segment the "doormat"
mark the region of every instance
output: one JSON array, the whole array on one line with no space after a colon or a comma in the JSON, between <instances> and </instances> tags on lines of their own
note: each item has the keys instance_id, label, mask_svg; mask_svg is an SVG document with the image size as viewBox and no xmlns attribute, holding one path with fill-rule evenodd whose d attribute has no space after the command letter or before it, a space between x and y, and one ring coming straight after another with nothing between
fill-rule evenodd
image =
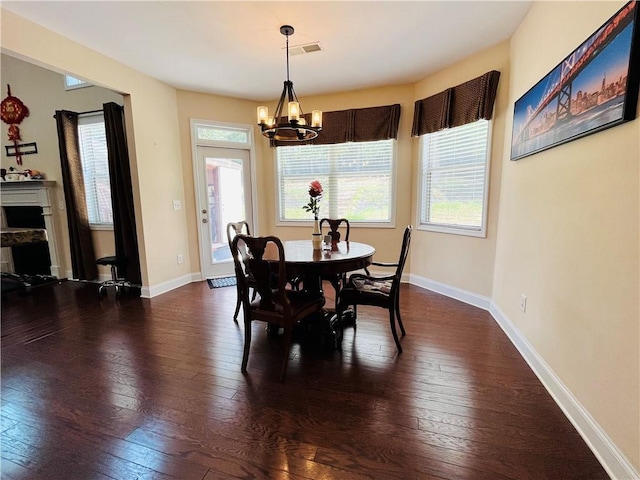
<instances>
[{"instance_id":1,"label":"doormat","mask_svg":"<svg viewBox=\"0 0 640 480\"><path fill-rule=\"evenodd\" d=\"M210 289L224 287L232 286L236 285L236 280L235 275L231 277L227 277L211 279L207 279L208 284Z\"/></svg>"}]
</instances>

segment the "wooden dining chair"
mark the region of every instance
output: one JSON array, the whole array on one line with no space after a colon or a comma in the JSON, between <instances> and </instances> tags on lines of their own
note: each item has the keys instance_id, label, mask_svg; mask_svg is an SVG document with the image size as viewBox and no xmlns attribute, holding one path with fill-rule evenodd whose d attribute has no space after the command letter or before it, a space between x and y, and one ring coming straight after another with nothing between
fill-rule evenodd
<instances>
[{"instance_id":1,"label":"wooden dining chair","mask_svg":"<svg viewBox=\"0 0 640 480\"><path fill-rule=\"evenodd\" d=\"M327 218L322 218L320 221L320 231L323 239L326 234L330 236L332 245L339 243L342 240L348 242L350 233L350 224L348 219L344 218L335 219ZM346 281L346 273L340 274L324 275L321 277L323 281L325 280L330 282L335 292L335 306L337 310L338 295L342 286ZM325 232L322 231L325 224L328 226L329 230Z\"/></svg>"},{"instance_id":2,"label":"wooden dining chair","mask_svg":"<svg viewBox=\"0 0 640 480\"><path fill-rule=\"evenodd\" d=\"M329 226L329 231L326 233L332 238L332 243L336 243L340 241L340 240L349 241L350 227L349 220L345 218L335 219L325 218L320 219L320 230L324 238L323 229L323 225L326 224ZM345 227L344 233L345 233L343 238L342 233L340 230L342 223Z\"/></svg>"},{"instance_id":3,"label":"wooden dining chair","mask_svg":"<svg viewBox=\"0 0 640 480\"><path fill-rule=\"evenodd\" d=\"M339 296L337 310L339 333L338 345L342 341L343 315L348 306L353 306L354 326L357 315L357 305L367 305L376 306L388 309L391 330L399 354L402 353L402 347L399 340L396 328L396 320L400 328L402 336L406 335L400 313L400 287L402 274L409 250L411 235L413 227L410 225L405 228L399 259L397 263L372 262L371 265L388 268L395 268L395 272L387 276L375 276L356 273L350 276L348 282L342 289Z\"/></svg>"},{"instance_id":4,"label":"wooden dining chair","mask_svg":"<svg viewBox=\"0 0 640 480\"><path fill-rule=\"evenodd\" d=\"M231 251L232 241L235 236L242 233L247 235L251 235L249 223L243 220L238 222L229 222L227 225L227 236L229 247ZM237 290L237 299L236 306L233 318L236 323L237 321L237 317L242 303L239 282L236 282ZM247 283L250 289L253 289L253 298L256 298L255 281L251 273L247 271ZM245 255L247 252L240 252L241 255ZM236 278L238 273L236 272Z\"/></svg>"},{"instance_id":5,"label":"wooden dining chair","mask_svg":"<svg viewBox=\"0 0 640 480\"><path fill-rule=\"evenodd\" d=\"M280 380L284 381L287 368L293 327L298 322L309 315L321 311L325 301L322 292L311 293L304 291L295 291L287 288L284 247L280 239L274 236L254 237L238 233L233 239L231 249L236 269L243 304L245 337L241 371L246 373L251 341L251 327L253 321L262 321L283 328L283 350ZM250 302L249 298L249 289L247 272L251 272L255 281L255 287L259 296ZM270 254L268 261L264 258L267 248L271 252L277 252L277 260ZM277 278L276 289L272 283ZM242 255L240 251L245 251L247 255Z\"/></svg>"}]
</instances>

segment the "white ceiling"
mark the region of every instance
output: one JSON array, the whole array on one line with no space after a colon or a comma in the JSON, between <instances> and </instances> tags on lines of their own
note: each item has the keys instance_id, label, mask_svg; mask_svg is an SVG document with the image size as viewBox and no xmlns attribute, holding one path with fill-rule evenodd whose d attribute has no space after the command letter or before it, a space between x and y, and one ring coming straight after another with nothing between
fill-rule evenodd
<instances>
[{"instance_id":1,"label":"white ceiling","mask_svg":"<svg viewBox=\"0 0 640 480\"><path fill-rule=\"evenodd\" d=\"M2 1L2 7L118 61L178 88L255 100L271 100L279 96L286 73L285 37L279 31L281 25L290 24L296 29L290 40L290 47L320 41L323 51L290 57L290 77L299 96L340 92L370 87L415 82L444 67L510 37L527 13L533 1L320 1L113 1Z\"/></svg>"}]
</instances>

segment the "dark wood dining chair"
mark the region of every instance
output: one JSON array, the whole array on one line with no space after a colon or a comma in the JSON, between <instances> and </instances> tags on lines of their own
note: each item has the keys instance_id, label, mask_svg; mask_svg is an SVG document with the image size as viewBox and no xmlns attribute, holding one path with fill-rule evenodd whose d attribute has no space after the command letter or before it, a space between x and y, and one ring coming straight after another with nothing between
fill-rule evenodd
<instances>
[{"instance_id":1,"label":"dark wood dining chair","mask_svg":"<svg viewBox=\"0 0 640 480\"><path fill-rule=\"evenodd\" d=\"M351 275L347 283L342 289L339 296L337 310L340 330L338 344L342 341L343 315L348 306L353 306L354 326L357 316L357 305L367 305L376 306L388 309L391 330L399 354L402 353L402 347L399 340L396 328L396 320L403 336L407 335L400 314L400 287L402 274L409 250L411 235L413 227L410 225L405 228L399 259L397 263L386 263L373 261L370 265L388 268L395 268L395 272L387 276L375 276L356 273Z\"/></svg>"},{"instance_id":2,"label":"dark wood dining chair","mask_svg":"<svg viewBox=\"0 0 640 480\"><path fill-rule=\"evenodd\" d=\"M335 219L327 218L322 218L320 221L320 231L323 238L328 234L331 238L331 242L332 246L338 243L342 240L348 242L350 233L350 224L348 219L344 218ZM323 281L325 280L330 282L335 292L335 307L337 311L337 304L339 292L346 281L346 273L341 274L325 275L321 277ZM323 228L326 224L330 230L323 232Z\"/></svg>"},{"instance_id":3,"label":"dark wood dining chair","mask_svg":"<svg viewBox=\"0 0 640 480\"><path fill-rule=\"evenodd\" d=\"M332 243L336 243L341 240L345 241L349 241L350 227L349 219L344 218L336 219L324 218L320 219L320 230L324 238L323 229L323 225L327 224L330 230L326 233L332 238ZM339 230L344 223L344 236L341 234L343 233Z\"/></svg>"},{"instance_id":4,"label":"dark wood dining chair","mask_svg":"<svg viewBox=\"0 0 640 480\"><path fill-rule=\"evenodd\" d=\"M243 220L238 222L229 222L227 225L227 237L231 252L232 242L234 237L239 234L251 235L249 223ZM239 283L236 281L237 291L237 302L233 318L235 322L237 322L237 318L241 305L241 295ZM253 298L256 298L255 281L251 273L247 271L247 283L249 288L253 289ZM240 252L241 255L245 255L247 252ZM236 276L237 278L237 271Z\"/></svg>"},{"instance_id":5,"label":"dark wood dining chair","mask_svg":"<svg viewBox=\"0 0 640 480\"><path fill-rule=\"evenodd\" d=\"M251 327L253 321L263 321L283 329L283 350L280 380L284 381L287 368L293 327L298 322L309 315L321 311L325 301L322 292L311 293L304 291L296 291L286 288L287 282L284 248L279 238L274 236L254 237L238 233L233 239L231 249L243 305L245 338L241 372L246 372L251 343ZM249 300L248 272L252 273L258 295L253 301ZM265 260L266 249L272 252L277 252L277 260L273 258L273 253ZM277 277L277 284L274 289L273 281ZM240 251L245 251L247 255L242 255Z\"/></svg>"}]
</instances>

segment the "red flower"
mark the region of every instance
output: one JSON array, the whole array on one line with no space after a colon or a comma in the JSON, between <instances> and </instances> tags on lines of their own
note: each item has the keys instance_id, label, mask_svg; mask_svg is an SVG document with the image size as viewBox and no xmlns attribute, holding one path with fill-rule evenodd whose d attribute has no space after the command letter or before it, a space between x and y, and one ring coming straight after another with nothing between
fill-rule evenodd
<instances>
[{"instance_id":1,"label":"red flower","mask_svg":"<svg viewBox=\"0 0 640 480\"><path fill-rule=\"evenodd\" d=\"M317 180L315 180L310 183L309 194L310 196L315 198L316 197L321 196L323 192L323 189L321 183Z\"/></svg>"},{"instance_id":2,"label":"red flower","mask_svg":"<svg viewBox=\"0 0 640 480\"><path fill-rule=\"evenodd\" d=\"M316 218L317 221L320 207L319 203L321 199L323 191L322 185L319 181L315 180L310 183L308 192L310 197L308 204L302 207L305 211L313 213L315 220Z\"/></svg>"}]
</instances>

